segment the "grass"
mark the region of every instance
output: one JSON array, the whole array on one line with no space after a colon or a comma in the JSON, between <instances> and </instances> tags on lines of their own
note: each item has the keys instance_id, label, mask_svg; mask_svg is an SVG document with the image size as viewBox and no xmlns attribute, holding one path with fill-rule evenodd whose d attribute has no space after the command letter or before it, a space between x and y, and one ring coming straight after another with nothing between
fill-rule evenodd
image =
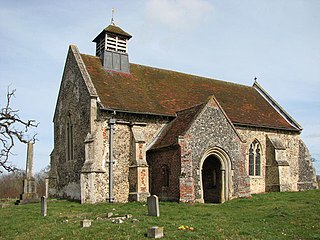
<instances>
[{"instance_id":1,"label":"grass","mask_svg":"<svg viewBox=\"0 0 320 240\"><path fill-rule=\"evenodd\" d=\"M146 239L147 228L154 226L164 226L165 239L301 239L320 239L320 190L313 190L304 192L274 193L255 195L250 199L236 199L219 205L207 204L189 204L160 202L160 218L147 216L147 206L142 203L112 204L106 203L92 205L60 200L48 201L48 217L41 217L40 203L15 206L12 201L4 208L0 208L0 239L106 239ZM123 216L130 213L133 217L120 224L113 223L105 218L107 212L113 212L114 215ZM90 228L80 228L80 220L86 219L93 220ZM195 231L177 230L180 225L187 225L193 227ZM139 219L134 224L131 219Z\"/></svg>"}]
</instances>

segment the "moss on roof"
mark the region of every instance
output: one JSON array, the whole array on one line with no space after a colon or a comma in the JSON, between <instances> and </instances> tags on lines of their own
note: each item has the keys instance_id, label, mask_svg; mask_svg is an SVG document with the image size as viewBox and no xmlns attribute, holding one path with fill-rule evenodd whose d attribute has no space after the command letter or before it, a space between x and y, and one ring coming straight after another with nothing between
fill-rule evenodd
<instances>
[{"instance_id":1,"label":"moss on roof","mask_svg":"<svg viewBox=\"0 0 320 240\"><path fill-rule=\"evenodd\" d=\"M128 33L124 31L124 30L119 27L115 25L110 24L109 26L108 26L104 29L106 32L113 33L128 37L129 38L133 37Z\"/></svg>"},{"instance_id":2,"label":"moss on roof","mask_svg":"<svg viewBox=\"0 0 320 240\"><path fill-rule=\"evenodd\" d=\"M185 133L190 127L195 118L201 111L205 105L206 104L201 104L191 108L177 112L177 116L174 120L169 123L161 133L157 140L152 146L151 150L171 146L177 145L178 143L178 137L184 135Z\"/></svg>"},{"instance_id":3,"label":"moss on roof","mask_svg":"<svg viewBox=\"0 0 320 240\"><path fill-rule=\"evenodd\" d=\"M290 130L296 130L252 87L182 73L134 64L130 64L130 74L105 70L101 64L99 58L93 56L81 54L83 60L101 101L104 107L110 109L144 113L167 115L175 115L179 110L186 109L204 103L210 95L214 95L229 118L235 124L239 124Z\"/></svg>"},{"instance_id":4,"label":"moss on roof","mask_svg":"<svg viewBox=\"0 0 320 240\"><path fill-rule=\"evenodd\" d=\"M108 26L99 33L97 37L96 36L94 40L93 41L93 42L97 42L100 37L107 32L110 33L112 33L126 37L129 39L132 37L131 35L123 30L119 27L115 25L111 24Z\"/></svg>"}]
</instances>

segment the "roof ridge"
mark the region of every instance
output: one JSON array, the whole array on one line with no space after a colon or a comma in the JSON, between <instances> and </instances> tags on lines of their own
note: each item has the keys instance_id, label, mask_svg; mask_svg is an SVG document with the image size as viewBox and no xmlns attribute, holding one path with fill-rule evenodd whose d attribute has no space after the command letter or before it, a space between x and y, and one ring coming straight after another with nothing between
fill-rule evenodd
<instances>
[{"instance_id":1,"label":"roof ridge","mask_svg":"<svg viewBox=\"0 0 320 240\"><path fill-rule=\"evenodd\" d=\"M145 65L137 63L132 63L131 61L130 65L134 65L139 67L139 66L148 68L161 71L176 73L181 74L198 78L202 79L206 79L212 81L217 81L222 82L228 84L235 85L247 88L253 89L253 86L250 86L242 84L231 82L226 80L218 79L210 77L196 75L191 73L188 73L176 70L160 68L161 67L156 67L148 65ZM99 58L99 57L89 54L84 53L80 53L82 54L90 57Z\"/></svg>"}]
</instances>

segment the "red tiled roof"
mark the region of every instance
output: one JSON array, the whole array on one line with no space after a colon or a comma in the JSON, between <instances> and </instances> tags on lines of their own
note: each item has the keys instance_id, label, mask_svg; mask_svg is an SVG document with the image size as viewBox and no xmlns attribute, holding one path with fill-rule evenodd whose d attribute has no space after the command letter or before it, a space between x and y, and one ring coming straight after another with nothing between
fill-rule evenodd
<instances>
[{"instance_id":1,"label":"red tiled roof","mask_svg":"<svg viewBox=\"0 0 320 240\"><path fill-rule=\"evenodd\" d=\"M182 136L187 131L197 115L201 111L205 104L201 104L194 107L184 110L177 112L177 117L167 125L158 138L156 142L152 145L152 149L162 148L163 147L172 146L178 143L177 141L179 136Z\"/></svg>"},{"instance_id":2,"label":"red tiled roof","mask_svg":"<svg viewBox=\"0 0 320 240\"><path fill-rule=\"evenodd\" d=\"M108 109L164 115L173 115L180 110L189 108L204 103L210 95L214 95L229 118L234 124L238 124L298 131L286 121L253 87L222 81L161 69L134 64L130 64L130 74L106 70L102 66L99 58L93 56L81 54L84 63L104 107Z\"/></svg>"}]
</instances>

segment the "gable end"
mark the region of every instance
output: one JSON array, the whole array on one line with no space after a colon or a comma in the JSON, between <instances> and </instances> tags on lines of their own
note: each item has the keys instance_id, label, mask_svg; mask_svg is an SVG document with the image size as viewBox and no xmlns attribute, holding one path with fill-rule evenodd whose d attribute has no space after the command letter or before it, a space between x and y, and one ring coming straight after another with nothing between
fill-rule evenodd
<instances>
[{"instance_id":1,"label":"gable end","mask_svg":"<svg viewBox=\"0 0 320 240\"><path fill-rule=\"evenodd\" d=\"M300 132L304 129L281 107L279 103L270 96L257 82L256 80L253 85L253 88L256 89L259 94L275 109L290 125L295 128Z\"/></svg>"}]
</instances>

